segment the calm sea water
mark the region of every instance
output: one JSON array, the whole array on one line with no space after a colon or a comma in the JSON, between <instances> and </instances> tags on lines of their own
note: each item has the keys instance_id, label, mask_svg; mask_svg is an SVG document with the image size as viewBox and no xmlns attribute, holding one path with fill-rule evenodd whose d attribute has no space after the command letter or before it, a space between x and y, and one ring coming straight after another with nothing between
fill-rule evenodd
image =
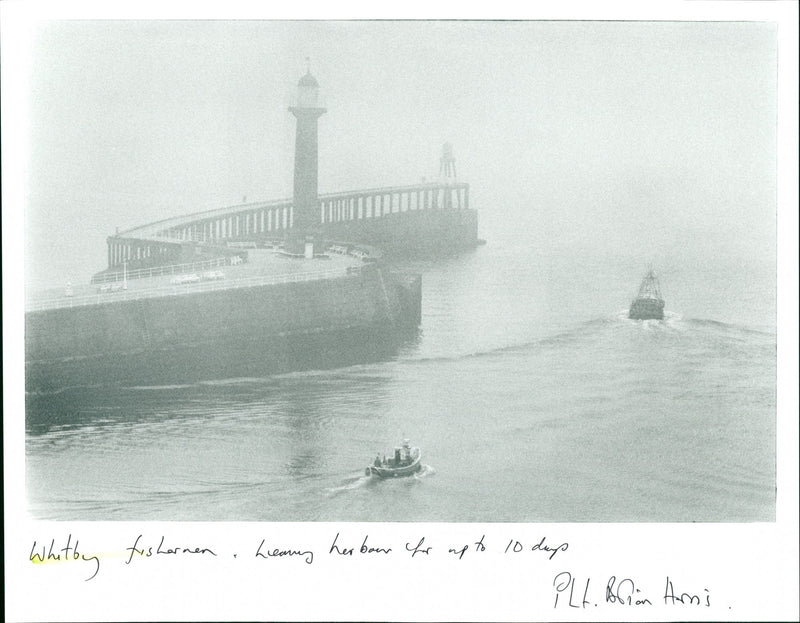
<instances>
[{"instance_id":1,"label":"calm sea water","mask_svg":"<svg viewBox=\"0 0 800 623\"><path fill-rule=\"evenodd\" d=\"M424 273L422 331L390 360L335 369L289 373L263 378L237 378L177 386L77 389L30 401L26 441L26 476L29 510L37 518L85 520L422 521L771 521L775 518L776 352L774 273L731 265L671 265L661 272L667 312L665 321L630 321L625 311L646 267L638 261L547 252L515 243L510 236L454 259L407 266ZM362 474L377 452L389 454L404 436L422 448L424 468L415 478L379 482ZM40 424L46 418L63 424Z\"/></svg>"}]
</instances>

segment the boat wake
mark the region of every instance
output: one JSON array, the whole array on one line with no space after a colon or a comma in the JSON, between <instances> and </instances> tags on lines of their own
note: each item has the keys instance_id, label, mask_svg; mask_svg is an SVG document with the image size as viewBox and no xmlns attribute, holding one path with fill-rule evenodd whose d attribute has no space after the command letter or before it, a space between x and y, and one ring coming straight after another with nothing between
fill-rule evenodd
<instances>
[{"instance_id":1,"label":"boat wake","mask_svg":"<svg viewBox=\"0 0 800 623\"><path fill-rule=\"evenodd\" d=\"M412 357L402 360L402 365L428 365L432 363L464 361L502 356L518 353L523 354L533 351L547 351L572 346L577 347L589 344L625 343L638 335L667 336L696 335L696 339L717 340L736 340L749 337L760 337L768 341L774 341L774 333L764 329L703 319L688 318L676 311L664 310L662 319L630 319L628 309L622 309L610 315L587 320L560 331L511 344L469 352L418 357Z\"/></svg>"},{"instance_id":2,"label":"boat wake","mask_svg":"<svg viewBox=\"0 0 800 623\"><path fill-rule=\"evenodd\" d=\"M627 325L640 326L644 330L675 329L679 328L679 324L683 319L683 315L677 312L666 310L663 313L663 319L633 319L629 317L629 312L626 308L617 312L614 317L617 321Z\"/></svg>"},{"instance_id":3,"label":"boat wake","mask_svg":"<svg viewBox=\"0 0 800 623\"><path fill-rule=\"evenodd\" d=\"M413 475L414 479L420 480L432 476L436 475L436 471L433 466L426 464L422 464L420 470Z\"/></svg>"},{"instance_id":4,"label":"boat wake","mask_svg":"<svg viewBox=\"0 0 800 623\"><path fill-rule=\"evenodd\" d=\"M338 495L351 491L361 489L370 485L374 480L371 476L367 476L362 473L360 476L354 476L347 479L340 485L328 489L328 495L332 497Z\"/></svg>"},{"instance_id":5,"label":"boat wake","mask_svg":"<svg viewBox=\"0 0 800 623\"><path fill-rule=\"evenodd\" d=\"M346 479L340 485L330 488L327 492L329 497L345 494L352 491L380 485L391 482L399 482L412 483L435 475L436 471L434 467L423 463L419 471L408 477L389 478L383 479L370 475L353 476Z\"/></svg>"}]
</instances>

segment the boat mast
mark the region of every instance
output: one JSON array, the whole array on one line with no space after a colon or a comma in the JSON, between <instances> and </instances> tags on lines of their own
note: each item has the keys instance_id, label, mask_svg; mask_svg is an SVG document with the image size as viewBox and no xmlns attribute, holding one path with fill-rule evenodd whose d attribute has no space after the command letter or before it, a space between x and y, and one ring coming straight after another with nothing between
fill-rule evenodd
<instances>
[{"instance_id":1,"label":"boat mast","mask_svg":"<svg viewBox=\"0 0 800 623\"><path fill-rule=\"evenodd\" d=\"M645 276L641 284L637 298L648 298L661 299L660 287L658 281L653 272L652 267Z\"/></svg>"}]
</instances>

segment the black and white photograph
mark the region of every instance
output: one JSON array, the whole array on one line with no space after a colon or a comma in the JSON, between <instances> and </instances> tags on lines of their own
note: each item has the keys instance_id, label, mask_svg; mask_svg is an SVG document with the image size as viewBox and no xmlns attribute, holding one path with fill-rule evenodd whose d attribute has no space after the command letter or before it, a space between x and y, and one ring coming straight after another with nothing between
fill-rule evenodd
<instances>
[{"instance_id":1,"label":"black and white photograph","mask_svg":"<svg viewBox=\"0 0 800 623\"><path fill-rule=\"evenodd\" d=\"M781 503L779 377L779 238L784 222L779 207L779 26L774 20L582 19L77 19L36 20L28 25L18 203L2 202L20 215L22 262L4 253L3 276L15 270L23 281L22 351L17 368L24 492L19 513L45 525L128 522L163 522L356 524L564 524L776 525ZM533 547L563 560L567 550L553 536ZM145 554L145 542L124 540L122 562ZM42 534L28 558L43 563ZM302 548L269 554L300 557Z\"/></svg>"}]
</instances>

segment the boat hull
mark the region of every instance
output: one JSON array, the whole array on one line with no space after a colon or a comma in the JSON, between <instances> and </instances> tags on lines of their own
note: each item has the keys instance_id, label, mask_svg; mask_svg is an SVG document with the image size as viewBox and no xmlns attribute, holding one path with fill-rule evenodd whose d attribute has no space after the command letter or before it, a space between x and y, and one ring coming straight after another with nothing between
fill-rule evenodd
<instances>
[{"instance_id":1,"label":"boat hull","mask_svg":"<svg viewBox=\"0 0 800 623\"><path fill-rule=\"evenodd\" d=\"M365 474L369 476L376 476L382 479L389 479L410 476L420 471L422 466L421 461L421 454L418 448L414 448L412 452L413 462L408 465L397 467L388 466L382 467L371 465L366 468Z\"/></svg>"},{"instance_id":2,"label":"boat hull","mask_svg":"<svg viewBox=\"0 0 800 623\"><path fill-rule=\"evenodd\" d=\"M635 299L631 305L629 312L629 318L638 320L657 319L663 319L664 315L664 301L659 299Z\"/></svg>"}]
</instances>

